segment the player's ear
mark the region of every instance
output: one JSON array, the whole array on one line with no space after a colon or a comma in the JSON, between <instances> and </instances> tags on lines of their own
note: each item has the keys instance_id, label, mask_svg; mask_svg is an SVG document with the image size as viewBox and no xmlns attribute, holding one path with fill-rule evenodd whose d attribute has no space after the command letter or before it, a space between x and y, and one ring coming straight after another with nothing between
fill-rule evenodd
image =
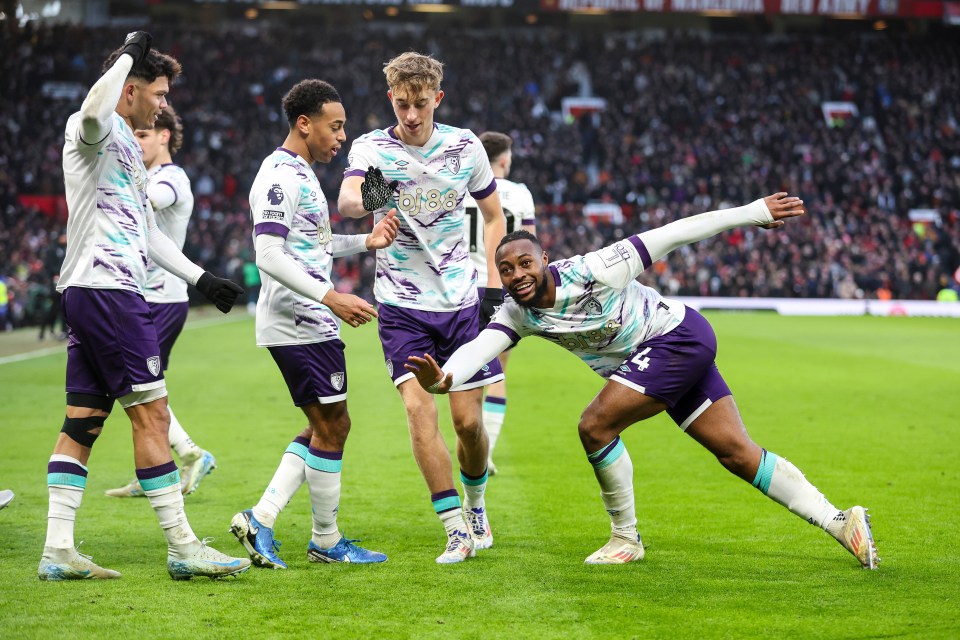
<instances>
[{"instance_id":1,"label":"player's ear","mask_svg":"<svg viewBox=\"0 0 960 640\"><path fill-rule=\"evenodd\" d=\"M139 88L135 80L129 80L125 85L122 93L122 97L128 105L132 105L134 101L135 97L136 90Z\"/></svg>"},{"instance_id":2,"label":"player's ear","mask_svg":"<svg viewBox=\"0 0 960 640\"><path fill-rule=\"evenodd\" d=\"M442 90L438 90L435 100L435 107L439 106L443 97L444 97L444 93Z\"/></svg>"},{"instance_id":3,"label":"player's ear","mask_svg":"<svg viewBox=\"0 0 960 640\"><path fill-rule=\"evenodd\" d=\"M299 132L304 136L309 135L312 123L309 117L301 114L297 118L296 125Z\"/></svg>"}]
</instances>

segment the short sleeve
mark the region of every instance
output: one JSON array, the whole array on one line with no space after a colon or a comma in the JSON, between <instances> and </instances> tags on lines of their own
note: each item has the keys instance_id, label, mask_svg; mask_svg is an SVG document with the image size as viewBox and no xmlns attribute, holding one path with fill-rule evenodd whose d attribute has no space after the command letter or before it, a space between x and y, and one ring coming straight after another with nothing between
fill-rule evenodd
<instances>
[{"instance_id":1,"label":"short sleeve","mask_svg":"<svg viewBox=\"0 0 960 640\"><path fill-rule=\"evenodd\" d=\"M584 256L584 261L597 281L608 286L619 289L624 288L643 271L650 266L650 255L638 236L631 236L626 239Z\"/></svg>"},{"instance_id":2,"label":"short sleeve","mask_svg":"<svg viewBox=\"0 0 960 640\"><path fill-rule=\"evenodd\" d=\"M496 181L485 150L479 139L471 131L469 134L472 144L466 145L469 152L473 157L474 169L468 184L468 191L476 200L482 200L496 191Z\"/></svg>"},{"instance_id":3,"label":"short sleeve","mask_svg":"<svg viewBox=\"0 0 960 640\"><path fill-rule=\"evenodd\" d=\"M272 179L258 182L251 191L250 204L255 236L266 233L276 235L286 238L291 227L294 215L299 205L300 189L299 183L291 177L282 175L278 172Z\"/></svg>"},{"instance_id":4,"label":"short sleeve","mask_svg":"<svg viewBox=\"0 0 960 640\"><path fill-rule=\"evenodd\" d=\"M487 330L495 330L503 333L515 344L528 334L525 328L523 320L525 311L514 301L508 297L493 317L486 327Z\"/></svg>"},{"instance_id":5,"label":"short sleeve","mask_svg":"<svg viewBox=\"0 0 960 640\"><path fill-rule=\"evenodd\" d=\"M348 158L348 166L344 173L344 178L355 176L363 177L370 166L379 166L380 158L375 146L365 139L358 139L353 142Z\"/></svg>"}]
</instances>

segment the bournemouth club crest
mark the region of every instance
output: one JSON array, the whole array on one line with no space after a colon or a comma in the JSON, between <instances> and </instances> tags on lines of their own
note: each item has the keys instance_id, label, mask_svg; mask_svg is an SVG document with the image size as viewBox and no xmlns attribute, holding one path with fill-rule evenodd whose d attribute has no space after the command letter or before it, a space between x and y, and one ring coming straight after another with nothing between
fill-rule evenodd
<instances>
[{"instance_id":1,"label":"bournemouth club crest","mask_svg":"<svg viewBox=\"0 0 960 640\"><path fill-rule=\"evenodd\" d=\"M344 384L345 378L344 372L335 372L330 375L330 381L335 390L338 391L342 390Z\"/></svg>"},{"instance_id":2,"label":"bournemouth club crest","mask_svg":"<svg viewBox=\"0 0 960 640\"><path fill-rule=\"evenodd\" d=\"M146 359L146 362L148 369L153 376L158 376L160 372L161 368L161 361L159 356L153 356Z\"/></svg>"},{"instance_id":3,"label":"bournemouth club crest","mask_svg":"<svg viewBox=\"0 0 960 640\"><path fill-rule=\"evenodd\" d=\"M447 169L453 174L458 174L461 166L459 154L448 154L444 156L444 163Z\"/></svg>"}]
</instances>

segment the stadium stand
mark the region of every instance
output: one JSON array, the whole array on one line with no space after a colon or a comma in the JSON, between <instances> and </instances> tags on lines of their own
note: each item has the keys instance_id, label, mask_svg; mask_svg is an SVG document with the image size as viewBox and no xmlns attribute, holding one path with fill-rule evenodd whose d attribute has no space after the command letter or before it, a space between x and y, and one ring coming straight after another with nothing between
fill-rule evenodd
<instances>
[{"instance_id":1,"label":"stadium stand","mask_svg":"<svg viewBox=\"0 0 960 640\"><path fill-rule=\"evenodd\" d=\"M934 34L919 38L883 33L835 37L715 34L709 37L648 32L569 33L546 28L505 31L396 29L372 32L376 27L329 32L305 27L280 31L248 25L216 29L153 27L155 45L184 61L185 74L169 95L185 122L185 143L176 160L190 175L197 202L185 253L212 271L240 275L253 253L246 195L260 162L285 126L279 105L284 91L302 77L322 77L337 86L346 103L348 137L392 123L380 67L391 55L409 48L434 53L446 63L445 98L436 119L480 132L489 129L509 132L515 139L513 179L528 184L539 207L540 234L555 258L589 251L607 241L701 211L739 203L782 189L803 197L810 216L780 232L737 230L677 252L643 277L669 295L690 295L932 299L960 264L960 39ZM0 34L0 270L12 297L8 323L37 325L47 307L56 247L63 223L61 149L64 123L98 73L105 43L117 41L117 31L29 23L19 31ZM372 255L336 262L339 288L370 296L373 274ZM317 170L326 195L335 207L345 155ZM607 107L593 114L564 113L563 97L603 97ZM363 232L370 221L335 220L336 233ZM823 103L854 104L855 111L828 112Z\"/></svg>"}]
</instances>

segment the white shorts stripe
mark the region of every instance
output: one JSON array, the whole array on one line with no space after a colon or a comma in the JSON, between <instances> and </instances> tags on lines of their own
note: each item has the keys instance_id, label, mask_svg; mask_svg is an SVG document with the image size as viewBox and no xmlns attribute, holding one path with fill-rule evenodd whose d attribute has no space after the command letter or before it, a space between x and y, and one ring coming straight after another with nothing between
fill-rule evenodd
<instances>
[{"instance_id":1,"label":"white shorts stripe","mask_svg":"<svg viewBox=\"0 0 960 640\"><path fill-rule=\"evenodd\" d=\"M678 426L684 431L712 404L712 400L708 398Z\"/></svg>"}]
</instances>

